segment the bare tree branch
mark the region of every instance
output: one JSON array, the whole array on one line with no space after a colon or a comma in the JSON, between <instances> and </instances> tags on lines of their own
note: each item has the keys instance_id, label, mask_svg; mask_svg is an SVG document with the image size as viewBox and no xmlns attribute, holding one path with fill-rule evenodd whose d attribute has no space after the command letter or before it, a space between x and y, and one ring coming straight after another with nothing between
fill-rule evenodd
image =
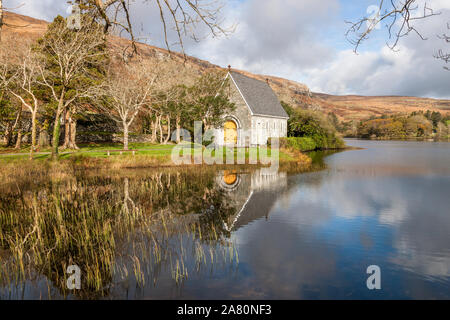
<instances>
[{"instance_id":1,"label":"bare tree branch","mask_svg":"<svg viewBox=\"0 0 450 320\"><path fill-rule=\"evenodd\" d=\"M435 53L435 58L442 60L447 64L450 63L450 54L449 52L445 52L441 49L439 50L438 51L436 55ZM439 38L443 40L448 44L450 43L450 34L443 34L442 36L438 36ZM450 30L450 24L448 23L447 25L447 29ZM450 68L445 66L443 68L450 71Z\"/></svg>"},{"instance_id":2,"label":"bare tree branch","mask_svg":"<svg viewBox=\"0 0 450 320\"><path fill-rule=\"evenodd\" d=\"M381 24L385 24L389 34L389 40L387 43L388 47L395 51L401 38L414 33L424 40L426 39L414 25L413 21L425 19L441 14L436 12L425 3L423 6L419 5L417 0L380 0L378 12L373 16L366 16L354 22L346 21L350 26L346 34L348 40L354 47L355 54L360 46Z\"/></svg>"},{"instance_id":3,"label":"bare tree branch","mask_svg":"<svg viewBox=\"0 0 450 320\"><path fill-rule=\"evenodd\" d=\"M234 32L235 26L227 28L223 26L224 22L221 16L223 6L221 2L217 0L140 0L145 3L154 3L158 8L162 25L164 30L164 39L167 49L170 51L171 44L169 42L169 29L173 29L176 33L177 43L181 48L182 53L185 54L184 47L184 38L189 37L198 42L201 38L198 34L198 27L201 25L206 26L212 36L217 37L222 35L226 36ZM133 27L133 20L130 7L133 3L128 0L78 0L78 3L84 4L97 19L103 21L105 33L109 32L110 28L114 26L127 33L131 39L132 43L133 52L137 54L136 39Z\"/></svg>"},{"instance_id":4,"label":"bare tree branch","mask_svg":"<svg viewBox=\"0 0 450 320\"><path fill-rule=\"evenodd\" d=\"M124 137L124 150L128 150L128 139L129 129L139 113L145 106L149 106L154 103L158 79L162 71L162 66L158 64L140 60L138 55L138 61L133 61L125 65L111 65L109 69L107 80L101 87L96 89L93 98L95 98L96 106L110 118L122 126Z\"/></svg>"}]
</instances>

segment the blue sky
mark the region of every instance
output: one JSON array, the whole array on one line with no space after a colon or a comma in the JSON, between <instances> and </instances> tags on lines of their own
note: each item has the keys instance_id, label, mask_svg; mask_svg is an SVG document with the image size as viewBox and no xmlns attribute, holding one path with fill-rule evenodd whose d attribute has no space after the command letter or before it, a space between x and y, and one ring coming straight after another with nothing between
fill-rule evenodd
<instances>
[{"instance_id":1,"label":"blue sky","mask_svg":"<svg viewBox=\"0 0 450 320\"><path fill-rule=\"evenodd\" d=\"M368 7L378 5L378 0L222 0L226 5L221 14L228 24L237 23L236 32L226 38L213 39L209 37L197 43L186 38L186 53L222 66L230 64L234 67L257 73L274 75L305 83L314 91L336 94L388 95L401 95L450 98L450 72L444 70L442 62L432 57L440 49L447 49L449 45L438 39L437 35L446 32L446 23L450 21L450 0L427 0L428 5L443 14L426 21L415 24L429 40L423 41L414 35L401 40L398 53L386 48L387 29L376 30L369 40L360 48L358 55L354 54L352 45L345 39L346 20L354 20L367 14ZM162 30L157 11L152 0L145 3L140 0L136 0L132 12L137 31L151 44L163 47ZM51 21L56 14L66 15L67 5L64 0L4 0L6 7L22 5L16 12ZM416 0L422 6L426 0ZM206 33L204 29L199 29L199 34Z\"/></svg>"}]
</instances>

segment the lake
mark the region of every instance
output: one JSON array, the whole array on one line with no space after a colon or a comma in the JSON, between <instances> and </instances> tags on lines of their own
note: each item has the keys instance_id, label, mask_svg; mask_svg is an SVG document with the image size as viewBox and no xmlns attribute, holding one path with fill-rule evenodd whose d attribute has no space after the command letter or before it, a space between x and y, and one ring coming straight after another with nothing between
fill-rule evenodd
<instances>
[{"instance_id":1,"label":"lake","mask_svg":"<svg viewBox=\"0 0 450 320\"><path fill-rule=\"evenodd\" d=\"M450 299L450 143L347 140L347 144L363 149L334 153L324 152L311 153L315 166L308 173L285 169L276 173L264 168L257 169L221 170L213 168L149 170L80 173L41 181L34 179L5 185L0 200L0 213L3 241L15 250L1 249L0 299L75 299L80 298L101 299ZM81 290L74 292L66 289L67 277L65 270L71 264L81 268ZM366 284L368 278L367 267L377 265L381 272L381 290L369 290Z\"/></svg>"}]
</instances>

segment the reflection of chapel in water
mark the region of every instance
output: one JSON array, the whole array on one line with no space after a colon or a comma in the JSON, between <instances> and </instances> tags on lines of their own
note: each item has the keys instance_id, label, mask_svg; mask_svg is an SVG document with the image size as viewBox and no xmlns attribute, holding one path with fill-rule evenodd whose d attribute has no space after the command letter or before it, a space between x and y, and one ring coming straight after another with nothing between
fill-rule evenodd
<instances>
[{"instance_id":1,"label":"reflection of chapel in water","mask_svg":"<svg viewBox=\"0 0 450 320\"><path fill-rule=\"evenodd\" d=\"M223 171L217 178L219 184L224 191L228 194L232 206L236 208L236 212L233 216L229 217L225 223L225 228L229 231L234 231L256 220L263 218L267 219L280 193L287 188L287 173L274 171L269 168L263 168L250 173L238 173L235 171Z\"/></svg>"}]
</instances>

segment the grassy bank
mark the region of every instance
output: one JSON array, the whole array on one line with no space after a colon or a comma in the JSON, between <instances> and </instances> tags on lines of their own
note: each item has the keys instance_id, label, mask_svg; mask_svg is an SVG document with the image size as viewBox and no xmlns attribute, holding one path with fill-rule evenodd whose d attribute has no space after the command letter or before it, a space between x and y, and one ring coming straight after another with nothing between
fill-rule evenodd
<instances>
[{"instance_id":1,"label":"grassy bank","mask_svg":"<svg viewBox=\"0 0 450 320\"><path fill-rule=\"evenodd\" d=\"M321 150L326 150L345 149L346 145L344 141L339 137L336 136L328 138L323 136L318 136L316 137L296 137L280 138L280 148L290 150L297 150L301 152L305 152Z\"/></svg>"},{"instance_id":2,"label":"grassy bank","mask_svg":"<svg viewBox=\"0 0 450 320\"><path fill-rule=\"evenodd\" d=\"M56 171L65 172L80 169L113 169L136 168L153 168L178 166L172 162L171 154L176 145L154 145L153 144L131 144L130 148L138 152L134 155L127 153L121 155L117 152L113 152L108 156L107 150L121 150L121 145L117 144L87 145L81 146L80 150L63 150L57 163L50 162L50 153L43 153L49 150L43 150L39 153L34 155L33 161L29 159L29 155L26 149L17 152L16 150L6 150L5 148L0 156L0 177L21 175L36 172ZM226 163L226 157L233 158L237 164L238 152L241 156L245 152L245 163L240 163L241 165L250 164L250 159L257 159L257 165L268 164L264 160L265 156L272 157L272 150L265 148L258 148L236 149L224 148L223 152L224 156L224 163ZM292 163L308 166L312 163L310 158L291 148L283 148L279 149L279 161L281 165ZM192 146L186 145L184 152L185 155L193 157L195 150ZM215 155L213 151L212 156Z\"/></svg>"},{"instance_id":3,"label":"grassy bank","mask_svg":"<svg viewBox=\"0 0 450 320\"><path fill-rule=\"evenodd\" d=\"M70 149L60 149L60 153L63 155L67 153L79 153L77 154L89 153L93 156L100 157L106 157L107 155L106 150L123 150L123 144L117 143L90 143L88 144L80 144L78 150ZM172 150L175 145L171 144L164 145L162 144L138 143L130 143L129 149L134 150L139 150L141 154L166 155L170 155ZM17 154L21 154L25 155L29 154L30 150L30 145L25 146L19 150L12 148L7 148L0 146L0 155ZM51 153L51 147L46 148L41 148L36 152L41 153Z\"/></svg>"}]
</instances>

